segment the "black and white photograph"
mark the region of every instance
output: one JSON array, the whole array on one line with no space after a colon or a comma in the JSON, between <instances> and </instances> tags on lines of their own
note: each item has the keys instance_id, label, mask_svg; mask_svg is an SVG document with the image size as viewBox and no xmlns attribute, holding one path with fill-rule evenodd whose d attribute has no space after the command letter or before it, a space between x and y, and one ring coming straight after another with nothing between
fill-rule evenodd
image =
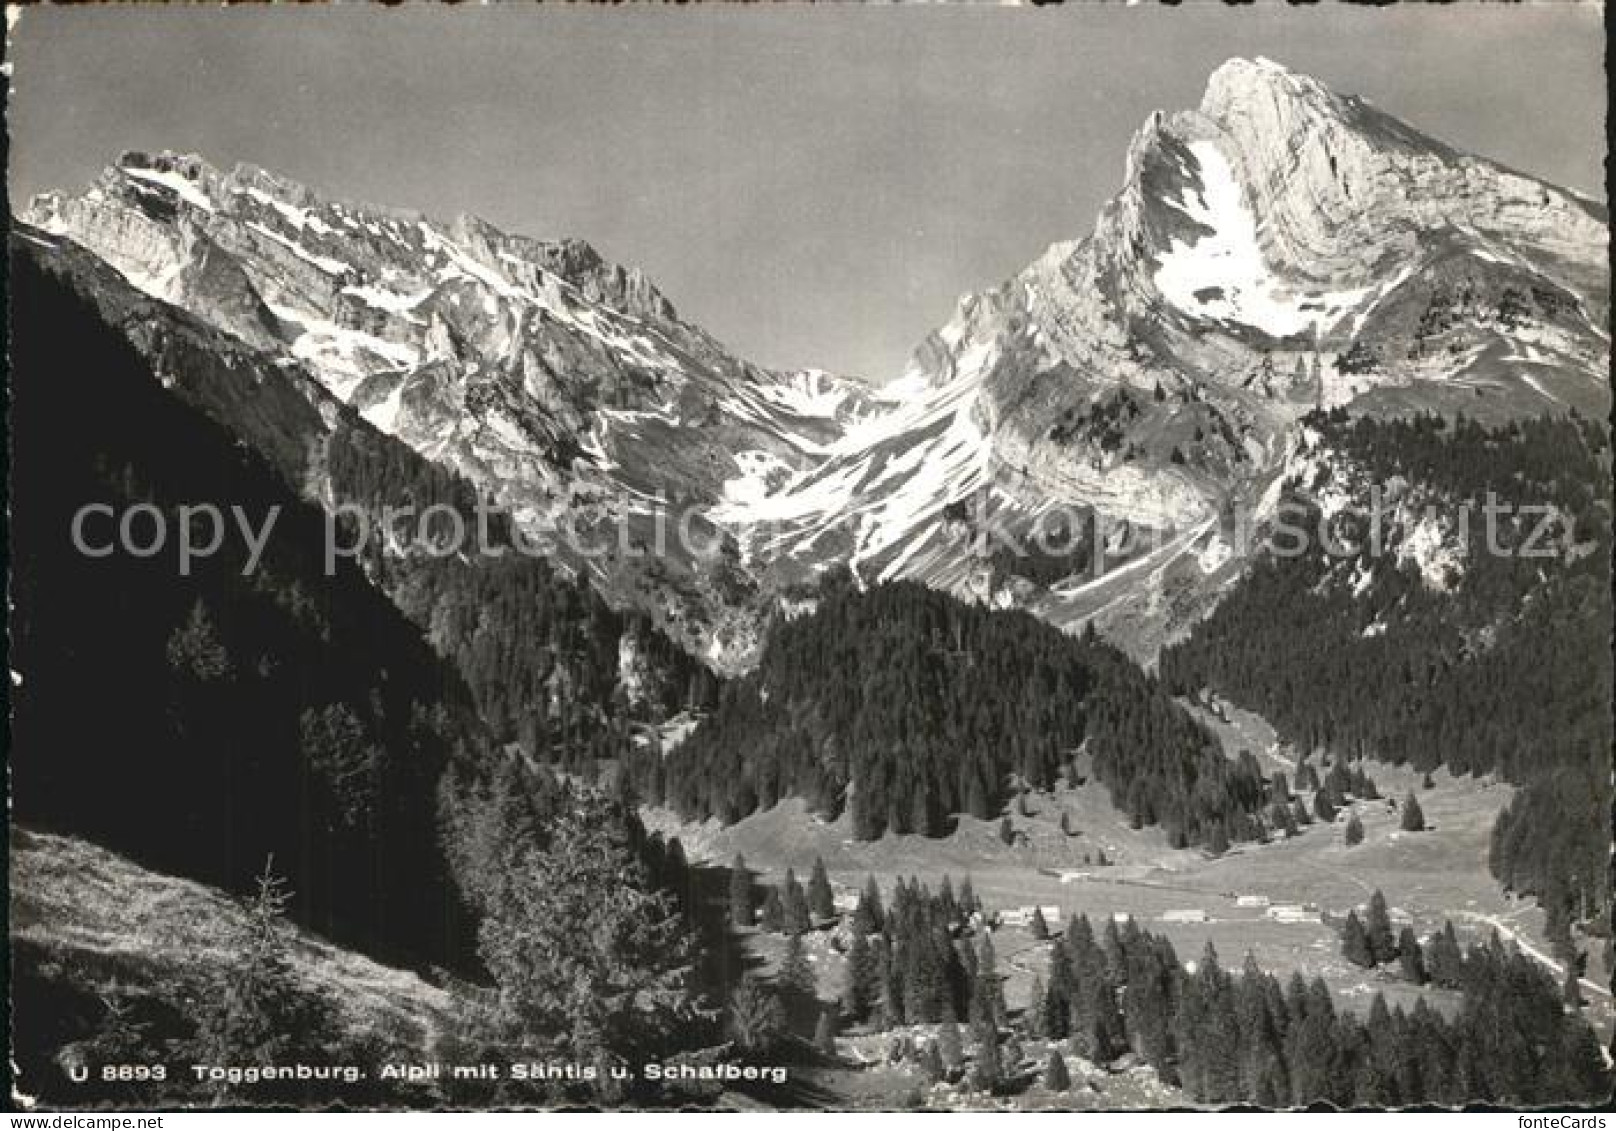
<instances>
[{"instance_id":1,"label":"black and white photograph","mask_svg":"<svg viewBox=\"0 0 1616 1131\"><path fill-rule=\"evenodd\" d=\"M31 1113L142 1113L127 1129L241 1112L840 1112L1596 1111L1612 1102L1613 471L1604 4L1247 4L85 4L6 7L9 1103L15 1128Z\"/></svg>"}]
</instances>

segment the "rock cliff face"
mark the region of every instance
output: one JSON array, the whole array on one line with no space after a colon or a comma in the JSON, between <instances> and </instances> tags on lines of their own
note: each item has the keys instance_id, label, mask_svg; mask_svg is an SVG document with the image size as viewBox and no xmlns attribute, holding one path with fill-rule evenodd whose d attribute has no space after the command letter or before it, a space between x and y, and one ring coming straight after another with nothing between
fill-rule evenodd
<instances>
[{"instance_id":1,"label":"rock cliff face","mask_svg":"<svg viewBox=\"0 0 1616 1131\"><path fill-rule=\"evenodd\" d=\"M883 392L895 409L834 445L826 459L772 495L723 516L752 534L747 550L775 567L846 557L863 580L915 577L1004 602L1026 603L1062 624L1095 618L1146 657L1237 568L1216 529L1232 510L1256 502L1275 480L1299 415L1318 404L1389 413L1429 410L1485 417L1605 409L1609 306L1605 209L1565 191L1446 147L1365 103L1266 60L1233 60L1214 72L1198 109L1151 116L1129 146L1123 186L1085 240L1059 243L995 291L963 299L953 318L919 345L904 376ZM1012 530L1030 532L1058 510L1129 528L1137 556L1114 562L1118 578L1072 577L1066 584L1028 588L1026 563L971 560L981 526L956 520L963 501L976 498Z\"/></svg>"},{"instance_id":2,"label":"rock cliff face","mask_svg":"<svg viewBox=\"0 0 1616 1131\"><path fill-rule=\"evenodd\" d=\"M1128 147L1122 187L1084 239L1059 243L999 288L963 299L951 320L919 344L904 374L877 392L823 372L773 373L736 358L677 311L640 272L606 262L584 242L511 236L472 216L444 222L396 210L331 202L278 175L244 166L223 174L195 157L127 154L85 194L41 196L23 216L41 243L88 250L137 289L202 321L241 350L291 368L378 428L461 471L514 513L528 534L619 602L649 608L680 640L731 670L745 665L781 588L846 563L864 583L909 576L1000 604L1023 604L1066 626L1093 621L1147 657L1240 567L1225 530L1230 514L1270 493L1304 412L1319 405L1372 413L1431 411L1494 418L1572 410L1604 416L1609 345L1608 230L1603 206L1439 143L1364 102L1263 59L1220 66L1197 109L1151 115ZM1003 545L1051 526L1082 530L1075 552L1012 553ZM655 522L658 511L689 516L712 552L698 554ZM614 540L609 553L578 554L561 534L580 525Z\"/></svg>"}]
</instances>

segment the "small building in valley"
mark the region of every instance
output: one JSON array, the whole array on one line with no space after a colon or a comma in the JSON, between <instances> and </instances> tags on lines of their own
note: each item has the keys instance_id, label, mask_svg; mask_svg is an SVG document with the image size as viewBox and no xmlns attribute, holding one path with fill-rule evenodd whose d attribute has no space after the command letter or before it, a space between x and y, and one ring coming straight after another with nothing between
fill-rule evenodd
<instances>
[{"instance_id":1,"label":"small building in valley","mask_svg":"<svg viewBox=\"0 0 1616 1131\"><path fill-rule=\"evenodd\" d=\"M1197 908L1193 909L1173 909L1164 912L1161 917L1162 922L1177 923L1203 923L1208 921L1207 911Z\"/></svg>"}]
</instances>

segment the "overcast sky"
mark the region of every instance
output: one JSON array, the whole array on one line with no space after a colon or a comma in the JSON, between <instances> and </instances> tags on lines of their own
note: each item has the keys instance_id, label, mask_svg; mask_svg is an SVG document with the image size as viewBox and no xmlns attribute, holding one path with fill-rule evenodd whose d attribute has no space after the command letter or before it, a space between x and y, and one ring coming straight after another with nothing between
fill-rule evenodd
<instances>
[{"instance_id":1,"label":"overcast sky","mask_svg":"<svg viewBox=\"0 0 1616 1131\"><path fill-rule=\"evenodd\" d=\"M1263 54L1366 98L1442 139L1592 195L1603 196L1603 23L1597 6L1557 2L1532 6L1228 9L1221 6L1012 8L405 8L136 8L92 5L25 10L11 44L17 85L11 112L13 206L42 188L82 188L123 149L194 151L225 167L242 160L278 169L334 197L394 204L446 217L467 210L515 232L586 237L611 259L644 266L682 312L752 359L771 365L816 365L888 380L923 334L947 319L959 295L1003 281L1054 241L1087 234L1100 205L1118 189L1127 141L1152 109L1195 106L1211 70L1228 56Z\"/></svg>"}]
</instances>

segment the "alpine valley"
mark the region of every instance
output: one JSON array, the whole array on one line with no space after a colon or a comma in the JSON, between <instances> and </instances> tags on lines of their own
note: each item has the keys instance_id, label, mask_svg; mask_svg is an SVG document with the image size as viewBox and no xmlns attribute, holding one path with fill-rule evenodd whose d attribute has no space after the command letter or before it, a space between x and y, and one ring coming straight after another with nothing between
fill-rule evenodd
<instances>
[{"instance_id":1,"label":"alpine valley","mask_svg":"<svg viewBox=\"0 0 1616 1131\"><path fill-rule=\"evenodd\" d=\"M171 153L125 153L87 189L35 196L11 229L15 559L13 564L14 928L22 1084L52 1103L128 1102L127 1079L75 1091L62 1072L160 1042L195 1057L422 1059L502 1064L802 1055L794 1084L675 1088L570 1078L525 1091L514 1080L368 1077L362 1102L397 1104L725 1103L1043 1107L1564 1102L1609 1091L1610 992L1610 299L1606 205L1432 139L1365 101L1262 58L1219 66L1196 109L1152 113L1121 158L1121 187L1093 223L994 288L966 297L896 375L772 370L744 360L691 321L640 270L608 262L584 241L328 198L273 171ZM284 513L260 564L231 549L181 578L151 557L77 554L67 536L90 501L188 523L204 501ZM317 1085L272 1080L262 1092L188 1075L178 1101L330 1099ZM438 515L418 538L358 537L404 508ZM231 1005L246 993L287 1036L269 1052ZM232 982L232 962L283 938L250 993ZM1286 515L1340 549L1276 550ZM496 553L448 544L479 523Z\"/></svg>"}]
</instances>

